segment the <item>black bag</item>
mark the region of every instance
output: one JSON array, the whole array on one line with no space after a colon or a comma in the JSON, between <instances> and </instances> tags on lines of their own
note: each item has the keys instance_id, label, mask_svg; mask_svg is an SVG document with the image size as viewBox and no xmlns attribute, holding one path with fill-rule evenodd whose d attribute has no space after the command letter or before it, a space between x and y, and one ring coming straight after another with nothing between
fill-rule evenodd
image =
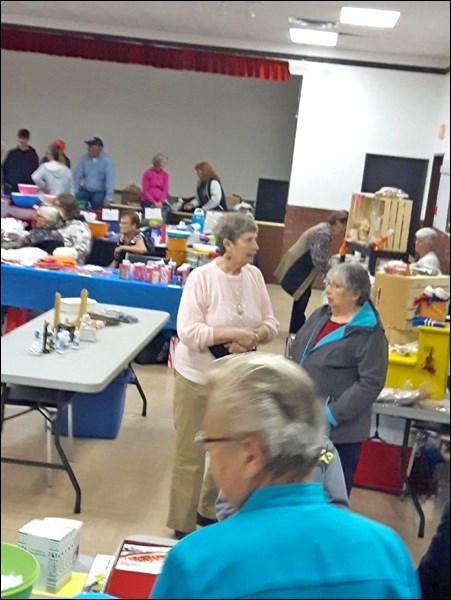
<instances>
[{"instance_id":1,"label":"black bag","mask_svg":"<svg viewBox=\"0 0 451 600\"><path fill-rule=\"evenodd\" d=\"M221 344L216 344L218 345L209 346L209 349L215 358L221 358L230 354L229 350L227 349L225 345Z\"/></svg>"},{"instance_id":2,"label":"black bag","mask_svg":"<svg viewBox=\"0 0 451 600\"><path fill-rule=\"evenodd\" d=\"M146 364L162 364L167 363L168 357L169 356L170 340L166 338L164 334L160 333L144 348L139 353L134 359L134 362L141 365Z\"/></svg>"}]
</instances>

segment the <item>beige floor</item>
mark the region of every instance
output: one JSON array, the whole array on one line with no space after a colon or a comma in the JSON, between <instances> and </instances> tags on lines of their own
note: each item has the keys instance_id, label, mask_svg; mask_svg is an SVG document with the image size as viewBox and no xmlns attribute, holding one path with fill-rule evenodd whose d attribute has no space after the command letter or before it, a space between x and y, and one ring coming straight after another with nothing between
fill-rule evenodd
<instances>
[{"instance_id":1,"label":"beige floor","mask_svg":"<svg viewBox=\"0 0 451 600\"><path fill-rule=\"evenodd\" d=\"M81 552L86 554L111 553L123 537L138 533L167 536L172 533L165 527L169 483L174 441L172 421L172 398L173 376L170 370L162 366L136 366L136 371L150 399L150 410L147 418L140 417L141 401L134 385L128 387L125 411L120 432L116 440L86 439L74 439L73 466L82 488L82 511L79 516L84 524L81 537ZM52 516L73 518L74 490L64 472L54 472L53 487L47 487L46 470L2 463L2 540L15 543L17 529L31 519ZM414 560L418 561L426 549L436 526L442 502L441 498L427 501L424 507L427 518L425 539L417 539L417 516L410 500L374 491L353 489L351 503L354 510L391 526L396 529L409 546ZM2 455L45 459L45 437L42 417L36 413L6 423L2 439ZM283 352L292 300L277 286L269 286L275 312L281 323L279 337L266 348L279 354ZM317 305L320 296L316 291L310 304L311 309Z\"/></svg>"}]
</instances>

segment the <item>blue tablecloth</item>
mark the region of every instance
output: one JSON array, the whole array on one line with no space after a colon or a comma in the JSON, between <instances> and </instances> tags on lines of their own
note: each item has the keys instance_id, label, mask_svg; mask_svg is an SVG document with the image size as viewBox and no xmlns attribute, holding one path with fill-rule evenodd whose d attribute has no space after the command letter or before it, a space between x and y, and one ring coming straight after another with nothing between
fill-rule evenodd
<instances>
[{"instance_id":1,"label":"blue tablecloth","mask_svg":"<svg viewBox=\"0 0 451 600\"><path fill-rule=\"evenodd\" d=\"M165 328L175 330L178 309L183 288L179 286L146 283L141 281L127 280L119 280L117 271L113 271L110 276L86 276L74 273L14 266L1 264L1 306L10 306L45 312L54 306L55 293L59 292L63 297L78 297L82 289L87 288L90 298L102 303L166 311L170 314L170 319Z\"/></svg>"}]
</instances>

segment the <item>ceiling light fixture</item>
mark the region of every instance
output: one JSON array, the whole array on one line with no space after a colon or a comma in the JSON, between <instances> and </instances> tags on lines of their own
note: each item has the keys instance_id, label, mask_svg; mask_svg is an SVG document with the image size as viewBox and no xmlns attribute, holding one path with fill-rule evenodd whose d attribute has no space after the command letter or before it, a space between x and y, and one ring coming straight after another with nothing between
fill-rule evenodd
<instances>
[{"instance_id":1,"label":"ceiling light fixture","mask_svg":"<svg viewBox=\"0 0 451 600\"><path fill-rule=\"evenodd\" d=\"M289 30L291 40L295 43L311 45L319 45L332 47L336 46L338 38L338 33L336 30L336 23L328 21L322 21L289 17L289 22L297 27L291 27Z\"/></svg>"},{"instance_id":2,"label":"ceiling light fixture","mask_svg":"<svg viewBox=\"0 0 451 600\"><path fill-rule=\"evenodd\" d=\"M398 11L349 7L342 7L340 14L340 23L350 25L380 28L393 28L396 24L400 16L400 12Z\"/></svg>"},{"instance_id":3,"label":"ceiling light fixture","mask_svg":"<svg viewBox=\"0 0 451 600\"><path fill-rule=\"evenodd\" d=\"M224 17L228 16L231 8L231 2L227 0L226 1L222 1L220 2L218 11L220 16Z\"/></svg>"},{"instance_id":4,"label":"ceiling light fixture","mask_svg":"<svg viewBox=\"0 0 451 600\"><path fill-rule=\"evenodd\" d=\"M249 2L247 7L246 12L247 16L252 19L256 18L255 3L256 2Z\"/></svg>"}]
</instances>

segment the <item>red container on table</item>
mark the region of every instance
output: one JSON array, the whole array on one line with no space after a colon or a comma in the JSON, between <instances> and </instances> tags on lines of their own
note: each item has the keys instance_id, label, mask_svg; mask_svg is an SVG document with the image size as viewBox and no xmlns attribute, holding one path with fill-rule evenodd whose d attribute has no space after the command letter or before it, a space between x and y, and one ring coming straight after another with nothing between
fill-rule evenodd
<instances>
[{"instance_id":1,"label":"red container on table","mask_svg":"<svg viewBox=\"0 0 451 600\"><path fill-rule=\"evenodd\" d=\"M155 583L162 566L165 557L170 549L170 545L157 544L125 540L122 545L111 573L106 588L107 593L122 599L149 598L152 589ZM137 553L132 553L134 548Z\"/></svg>"},{"instance_id":2,"label":"red container on table","mask_svg":"<svg viewBox=\"0 0 451 600\"><path fill-rule=\"evenodd\" d=\"M139 281L143 280L145 271L145 263L139 262L138 262L134 264L133 275L133 279Z\"/></svg>"}]
</instances>

